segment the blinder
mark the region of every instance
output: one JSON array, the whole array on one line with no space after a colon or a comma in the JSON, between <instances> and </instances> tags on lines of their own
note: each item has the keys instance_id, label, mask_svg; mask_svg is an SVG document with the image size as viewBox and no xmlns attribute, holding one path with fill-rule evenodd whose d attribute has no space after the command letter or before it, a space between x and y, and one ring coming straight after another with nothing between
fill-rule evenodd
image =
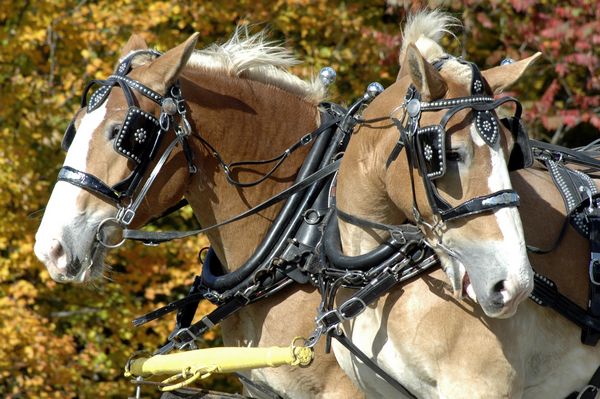
<instances>
[{"instance_id":1,"label":"blinder","mask_svg":"<svg viewBox=\"0 0 600 399\"><path fill-rule=\"evenodd\" d=\"M436 179L444 175L446 170L446 162L445 139L446 133L441 125L435 125L418 130L416 135L417 153L419 154L420 162L424 167L427 177L432 180Z\"/></svg>"},{"instance_id":2,"label":"blinder","mask_svg":"<svg viewBox=\"0 0 600 399\"><path fill-rule=\"evenodd\" d=\"M114 140L114 150L139 164L145 159L150 158L154 148L159 134L160 128L159 120L152 115L134 106L130 107L121 128Z\"/></svg>"}]
</instances>

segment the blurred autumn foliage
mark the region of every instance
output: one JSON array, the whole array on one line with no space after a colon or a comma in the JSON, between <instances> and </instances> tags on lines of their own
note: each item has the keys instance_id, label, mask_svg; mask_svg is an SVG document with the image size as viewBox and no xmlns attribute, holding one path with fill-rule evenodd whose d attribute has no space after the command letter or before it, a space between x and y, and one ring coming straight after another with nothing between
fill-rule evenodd
<instances>
[{"instance_id":1,"label":"blurred autumn foliage","mask_svg":"<svg viewBox=\"0 0 600 399\"><path fill-rule=\"evenodd\" d=\"M161 345L173 324L173 319L153 323L147 328L132 328L130 319L184 295L199 267L196 260L198 249L207 245L203 237L156 248L130 245L111 255L112 280L85 287L59 285L53 282L31 251L39 219L28 216L45 205L63 157L59 145L63 129L77 106L83 85L88 79L105 77L113 70L120 48L134 31L161 51L177 45L195 31L201 32L199 47L226 39L238 23L257 23L270 29L272 39L283 40L304 62L293 71L307 77L328 64L338 71L338 80L331 92L332 101L348 102L359 95L371 80L390 85L398 71L398 49L401 42L400 27L408 12L426 6L421 2L350 1L299 0L216 2L124 0L56 0L50 1L0 0L0 208L3 216L0 222L0 398L60 398L125 397L133 391L121 370L132 351ZM504 57L519 59L539 50L545 54L532 73L513 90L523 100L531 135L556 142L577 143L598 137L600 126L600 9L593 0L521 0L480 2L473 0L435 2L464 21L464 31L444 41L445 46L484 67L496 66ZM162 224L179 228L192 223L191 211L187 210ZM212 389L236 389L230 378L212 380ZM211 332L205 336L207 345L219 345L218 333Z\"/></svg>"}]
</instances>

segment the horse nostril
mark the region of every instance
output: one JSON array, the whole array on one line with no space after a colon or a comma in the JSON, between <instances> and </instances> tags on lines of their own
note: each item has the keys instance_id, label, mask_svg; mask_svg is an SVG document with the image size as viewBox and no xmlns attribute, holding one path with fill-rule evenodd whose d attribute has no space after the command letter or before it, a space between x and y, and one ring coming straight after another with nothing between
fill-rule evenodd
<instances>
[{"instance_id":1,"label":"horse nostril","mask_svg":"<svg viewBox=\"0 0 600 399\"><path fill-rule=\"evenodd\" d=\"M493 286L493 291L494 293L498 293L502 292L505 288L505 280L501 280L503 281L500 281Z\"/></svg>"},{"instance_id":2,"label":"horse nostril","mask_svg":"<svg viewBox=\"0 0 600 399\"><path fill-rule=\"evenodd\" d=\"M67 258L64 247L59 240L53 239L50 244L48 251L48 258L51 263L62 273L66 273L67 263Z\"/></svg>"},{"instance_id":3,"label":"horse nostril","mask_svg":"<svg viewBox=\"0 0 600 399\"><path fill-rule=\"evenodd\" d=\"M53 239L50 245L49 251L49 255L51 259L55 260L55 261L64 255L64 250L62 245L59 240Z\"/></svg>"}]
</instances>

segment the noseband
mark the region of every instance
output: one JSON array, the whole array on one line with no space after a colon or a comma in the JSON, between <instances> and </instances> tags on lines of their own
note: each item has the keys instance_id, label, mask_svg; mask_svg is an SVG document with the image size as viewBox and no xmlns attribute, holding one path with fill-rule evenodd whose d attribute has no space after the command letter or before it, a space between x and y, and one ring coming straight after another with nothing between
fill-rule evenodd
<instances>
[{"instance_id":1,"label":"noseband","mask_svg":"<svg viewBox=\"0 0 600 399\"><path fill-rule=\"evenodd\" d=\"M118 86L122 89L128 105L128 111L113 143L115 151L135 163L134 169L127 178L111 186L95 176L68 166L63 166L59 172L58 179L82 188L116 205L118 210L116 216L102 222L98 229L98 236L105 224L109 221L125 227L131 223L140 204L162 167L178 143L182 144L191 175L196 171L187 139L191 132L191 127L186 117L186 108L178 83L169 88L164 96L126 75L132 70L131 63L134 57L142 53L160 57L160 52L152 50L141 50L128 55L119 65L114 74L105 80L93 80L86 85L82 98L81 108L87 107L87 113L92 112L105 102L113 87ZM139 188L142 179L155 157L164 136L172 128L177 135L161 156L143 186ZM158 118L138 107L133 94L133 89L162 107ZM76 132L75 119L67 126L62 144L64 151L68 150ZM101 85L91 96L88 104L87 95L93 85ZM99 237L98 239L104 246L115 246L103 242ZM175 119L175 115L179 115L180 126Z\"/></svg>"},{"instance_id":2,"label":"noseband","mask_svg":"<svg viewBox=\"0 0 600 399\"><path fill-rule=\"evenodd\" d=\"M401 149L406 145L413 196L413 209L417 223L425 223L418 209L413 174L413 167L418 168L423 180L429 204L434 214L443 222L497 209L519 205L519 195L513 190L501 190L488 195L476 197L454 207L441 197L433 181L443 176L446 171L446 125L452 116L463 109L471 109L474 114L475 124L479 136L491 147L498 144L500 133L500 124L493 110L510 101L516 105L515 115L506 122L510 127L514 137L525 134L518 129L522 108L518 100L512 97L506 97L496 100L484 92L484 83L481 73L475 64L457 59L455 60L468 65L472 68L471 96L438 100L430 102L421 101L419 93L413 84L409 87L404 103L408 120L405 125L395 119L401 135L400 139L390 158L395 158ZM438 124L421 127L419 121L423 112L448 110ZM448 58L435 62L434 66L439 70ZM524 153L518 159L532 159Z\"/></svg>"}]
</instances>

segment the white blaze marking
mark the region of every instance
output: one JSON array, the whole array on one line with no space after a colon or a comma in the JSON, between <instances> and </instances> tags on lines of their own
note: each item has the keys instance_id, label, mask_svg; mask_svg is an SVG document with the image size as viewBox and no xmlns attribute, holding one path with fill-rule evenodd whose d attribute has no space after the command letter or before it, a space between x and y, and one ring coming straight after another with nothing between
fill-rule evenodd
<instances>
[{"instance_id":1,"label":"white blaze marking","mask_svg":"<svg viewBox=\"0 0 600 399\"><path fill-rule=\"evenodd\" d=\"M503 207L494 212L499 229L502 235L502 240L497 243L498 249L502 252L497 254L508 258L504 263L516 277L520 286L526 286L530 275L529 269L525 266L529 264L525 249L524 234L517 207ZM488 181L488 187L491 194L501 190L513 189L504 157L502 148L499 144L496 150L485 143L478 133L475 125L472 125L470 130L472 139L476 145L480 147L484 146L489 150L492 168Z\"/></svg>"},{"instance_id":2,"label":"white blaze marking","mask_svg":"<svg viewBox=\"0 0 600 399\"><path fill-rule=\"evenodd\" d=\"M77 209L77 198L84 190L67 182L59 181L55 186L45 210L44 215L36 236L35 252L41 259L48 250L52 239L62 240L63 230L67 225L74 229L73 233L78 234L77 226L84 221L77 217L81 215L81 210ZM84 115L65 160L64 165L83 171L86 171L86 162L93 133L100 125L104 119L106 112L106 102L102 106L91 112Z\"/></svg>"}]
</instances>

